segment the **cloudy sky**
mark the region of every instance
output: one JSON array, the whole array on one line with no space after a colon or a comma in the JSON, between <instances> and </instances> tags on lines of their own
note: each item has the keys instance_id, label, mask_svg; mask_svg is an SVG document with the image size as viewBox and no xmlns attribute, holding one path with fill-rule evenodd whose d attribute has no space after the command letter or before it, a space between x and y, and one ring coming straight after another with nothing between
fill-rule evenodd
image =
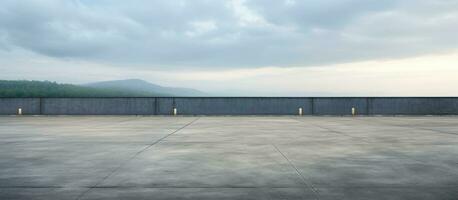
<instances>
[{"instance_id":1,"label":"cloudy sky","mask_svg":"<svg viewBox=\"0 0 458 200\"><path fill-rule=\"evenodd\" d=\"M0 5L0 79L14 80L19 79L47 80L77 84L105 80L136 78L167 86L190 87L218 95L279 96L458 96L458 0L452 0L169 0L1 0Z\"/></svg>"}]
</instances>

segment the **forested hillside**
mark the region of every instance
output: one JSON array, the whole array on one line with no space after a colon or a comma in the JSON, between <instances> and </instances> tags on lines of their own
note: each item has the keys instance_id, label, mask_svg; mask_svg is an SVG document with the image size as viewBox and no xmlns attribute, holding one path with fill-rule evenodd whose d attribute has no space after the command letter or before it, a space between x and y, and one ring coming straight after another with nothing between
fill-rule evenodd
<instances>
[{"instance_id":1,"label":"forested hillside","mask_svg":"<svg viewBox=\"0 0 458 200\"><path fill-rule=\"evenodd\" d=\"M167 94L160 94L152 92L141 91L133 91L122 89L118 89L114 88L108 89L94 88L69 84L60 84L55 82L45 81L28 81L24 80L18 81L0 80L0 97L135 97L158 96L167 96Z\"/></svg>"}]
</instances>

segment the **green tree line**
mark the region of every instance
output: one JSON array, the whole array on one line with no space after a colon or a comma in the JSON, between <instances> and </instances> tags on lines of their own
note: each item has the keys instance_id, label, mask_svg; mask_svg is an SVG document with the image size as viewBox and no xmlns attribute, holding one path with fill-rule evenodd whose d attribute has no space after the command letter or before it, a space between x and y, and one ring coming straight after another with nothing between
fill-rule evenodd
<instances>
[{"instance_id":1,"label":"green tree line","mask_svg":"<svg viewBox=\"0 0 458 200\"><path fill-rule=\"evenodd\" d=\"M7 80L0 80L0 97L138 97L155 96L159 95L151 92L128 91L120 89L112 88L114 89L101 89L82 86L70 84L60 84L55 82L45 81L33 81L21 80L17 81Z\"/></svg>"}]
</instances>

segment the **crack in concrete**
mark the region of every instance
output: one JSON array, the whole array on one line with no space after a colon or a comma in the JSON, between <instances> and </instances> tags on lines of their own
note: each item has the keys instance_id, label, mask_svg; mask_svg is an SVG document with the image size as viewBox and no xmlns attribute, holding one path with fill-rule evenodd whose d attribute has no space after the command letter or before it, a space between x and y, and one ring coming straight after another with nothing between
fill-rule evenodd
<instances>
[{"instance_id":1,"label":"crack in concrete","mask_svg":"<svg viewBox=\"0 0 458 200\"><path fill-rule=\"evenodd\" d=\"M319 194L317 190L314 186L313 184L309 183L299 170L289 159L283 152L281 152L279 148L274 144L271 145L282 155L282 156L295 171L300 178L304 184L312 190L316 197L316 199L319 199Z\"/></svg>"},{"instance_id":2,"label":"crack in concrete","mask_svg":"<svg viewBox=\"0 0 458 200\"><path fill-rule=\"evenodd\" d=\"M315 124L311 123L308 123L311 125L325 130L336 134L343 135L347 137L351 137L350 138L358 140L366 143L370 143L370 142L363 139L359 137L352 136L343 132L335 130L330 128ZM290 118L293 119L295 121L302 123L303 123L303 121L295 119L296 118Z\"/></svg>"},{"instance_id":3,"label":"crack in concrete","mask_svg":"<svg viewBox=\"0 0 458 200\"><path fill-rule=\"evenodd\" d=\"M107 175L102 179L99 181L94 185L87 190L80 194L76 199L76 200L80 200L83 197L94 188L96 188L97 187L111 176L117 171L123 167L128 163L135 158L140 154L144 152L153 146L157 144L165 139L170 136L182 130L195 122L201 118L199 117L181 127L170 133L152 143L142 149L136 153L127 160L119 165L118 167L113 170Z\"/></svg>"},{"instance_id":4,"label":"crack in concrete","mask_svg":"<svg viewBox=\"0 0 458 200\"><path fill-rule=\"evenodd\" d=\"M430 128L418 127L414 127L406 125L400 125L392 124L388 122L375 122L371 121L363 120L356 118L354 118L365 122L373 123L374 124L378 124L390 126L395 127L407 128L415 130L423 130L432 131L438 133L452 135L457 135L458 137L458 133L444 131Z\"/></svg>"}]
</instances>

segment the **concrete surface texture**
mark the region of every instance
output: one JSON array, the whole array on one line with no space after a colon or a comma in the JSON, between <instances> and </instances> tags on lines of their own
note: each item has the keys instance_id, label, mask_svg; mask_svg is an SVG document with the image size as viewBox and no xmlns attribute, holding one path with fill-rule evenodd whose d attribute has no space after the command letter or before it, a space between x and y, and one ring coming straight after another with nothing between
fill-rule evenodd
<instances>
[{"instance_id":1,"label":"concrete surface texture","mask_svg":"<svg viewBox=\"0 0 458 200\"><path fill-rule=\"evenodd\" d=\"M0 199L209 199L426 199L458 199L458 118L454 117L275 117L146 117L127 116L84 117L0 117Z\"/></svg>"},{"instance_id":2,"label":"concrete surface texture","mask_svg":"<svg viewBox=\"0 0 458 200\"><path fill-rule=\"evenodd\" d=\"M175 107L180 115L298 115L300 107L305 115L352 115L353 107L358 115L458 115L458 97L155 97L135 98L130 98L0 98L0 115L16 115L20 107L24 115L171 115Z\"/></svg>"}]
</instances>

